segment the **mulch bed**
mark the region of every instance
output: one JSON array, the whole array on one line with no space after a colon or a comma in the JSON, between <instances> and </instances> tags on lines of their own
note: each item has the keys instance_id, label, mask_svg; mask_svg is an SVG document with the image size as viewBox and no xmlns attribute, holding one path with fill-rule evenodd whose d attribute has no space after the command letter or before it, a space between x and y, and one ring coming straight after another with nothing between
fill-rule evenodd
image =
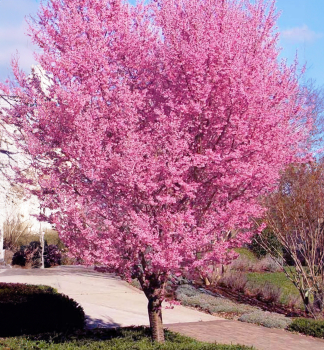
<instances>
[{"instance_id":1,"label":"mulch bed","mask_svg":"<svg viewBox=\"0 0 324 350\"><path fill-rule=\"evenodd\" d=\"M270 303L264 300L255 297L247 296L241 292L234 291L227 288L222 287L218 286L203 286L201 283L197 282L196 286L199 286L213 293L213 294L222 296L227 298L231 301L258 307L265 311L274 312L285 315L288 317L299 317L301 316L305 317L305 312L300 309L291 309L281 304L274 303Z\"/></svg>"}]
</instances>

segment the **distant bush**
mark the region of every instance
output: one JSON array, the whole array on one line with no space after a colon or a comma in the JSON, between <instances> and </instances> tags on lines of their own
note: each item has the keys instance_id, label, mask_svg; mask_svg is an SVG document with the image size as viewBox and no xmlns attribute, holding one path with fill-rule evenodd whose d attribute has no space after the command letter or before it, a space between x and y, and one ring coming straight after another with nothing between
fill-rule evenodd
<instances>
[{"instance_id":1,"label":"distant bush","mask_svg":"<svg viewBox=\"0 0 324 350\"><path fill-rule=\"evenodd\" d=\"M240 292L244 292L248 281L246 276L247 275L241 272L229 272L224 275L223 275L219 281L219 285L223 286L232 290Z\"/></svg>"},{"instance_id":2,"label":"distant bush","mask_svg":"<svg viewBox=\"0 0 324 350\"><path fill-rule=\"evenodd\" d=\"M265 228L260 235L256 234L253 238L251 243L249 246L249 248L259 259L266 256L269 252L265 249L263 247L262 241L265 242L265 243L267 247L271 247L271 252L277 257L278 253L283 251L283 247L279 241L278 240L275 234L268 228Z\"/></svg>"},{"instance_id":3,"label":"distant bush","mask_svg":"<svg viewBox=\"0 0 324 350\"><path fill-rule=\"evenodd\" d=\"M0 283L0 336L14 336L24 334L35 334L44 332L65 331L75 329L81 329L84 327L85 315L82 307L73 300L62 294L57 293L53 288L46 286L41 286L20 284Z\"/></svg>"},{"instance_id":4,"label":"distant bush","mask_svg":"<svg viewBox=\"0 0 324 350\"><path fill-rule=\"evenodd\" d=\"M253 286L249 282L246 292L247 295L252 296L260 300L267 301L265 302L272 303L276 303L280 302L282 294L282 289L278 286L272 284L268 282L267 282L262 285Z\"/></svg>"},{"instance_id":5,"label":"distant bush","mask_svg":"<svg viewBox=\"0 0 324 350\"><path fill-rule=\"evenodd\" d=\"M254 269L250 270L252 271L259 272L280 272L282 271L282 267L278 265L274 259L271 256L267 255L265 257L261 259L258 263L255 264Z\"/></svg>"},{"instance_id":6,"label":"distant bush","mask_svg":"<svg viewBox=\"0 0 324 350\"><path fill-rule=\"evenodd\" d=\"M247 257L243 255L244 256L240 256L229 265L229 269L232 270L243 272L253 271L256 263L257 262L253 261Z\"/></svg>"},{"instance_id":7,"label":"distant bush","mask_svg":"<svg viewBox=\"0 0 324 350\"><path fill-rule=\"evenodd\" d=\"M62 255L58 247L57 246L52 244L45 247L44 252L44 264L46 268L49 267L54 266L61 265L61 261Z\"/></svg>"},{"instance_id":8,"label":"distant bush","mask_svg":"<svg viewBox=\"0 0 324 350\"><path fill-rule=\"evenodd\" d=\"M271 256L267 255L261 259L259 260L252 260L245 255L241 256L240 256L229 265L229 269L227 270L231 270L243 272L281 272L282 270L281 266L278 265Z\"/></svg>"},{"instance_id":9,"label":"distant bush","mask_svg":"<svg viewBox=\"0 0 324 350\"><path fill-rule=\"evenodd\" d=\"M243 314L239 319L239 321L256 324L264 326L270 328L277 328L284 329L288 327L292 321L292 320L280 314L262 311L260 310L256 310L251 313Z\"/></svg>"},{"instance_id":10,"label":"distant bush","mask_svg":"<svg viewBox=\"0 0 324 350\"><path fill-rule=\"evenodd\" d=\"M26 257L25 248L23 245L20 249L20 250L13 254L12 259L12 265L25 266L26 262Z\"/></svg>"},{"instance_id":11,"label":"distant bush","mask_svg":"<svg viewBox=\"0 0 324 350\"><path fill-rule=\"evenodd\" d=\"M302 318L298 318L293 320L293 322L289 325L288 330L293 331L294 331L315 337L320 338L324 338L324 320L318 320Z\"/></svg>"},{"instance_id":12,"label":"distant bush","mask_svg":"<svg viewBox=\"0 0 324 350\"><path fill-rule=\"evenodd\" d=\"M40 242L36 241L32 241L28 246L21 246L19 251L14 254L12 258L12 265L18 265L24 267L41 267L41 260L42 248ZM61 265L61 253L56 245L49 245L45 244L44 251L44 266L47 268L52 266Z\"/></svg>"},{"instance_id":13,"label":"distant bush","mask_svg":"<svg viewBox=\"0 0 324 350\"><path fill-rule=\"evenodd\" d=\"M289 294L286 298L286 305L291 309L302 308L303 306L303 302L301 298L301 296L295 295L294 295Z\"/></svg>"},{"instance_id":14,"label":"distant bush","mask_svg":"<svg viewBox=\"0 0 324 350\"><path fill-rule=\"evenodd\" d=\"M26 246L24 245L20 247L20 250L15 253L14 254L12 258L12 265L16 265L30 267L38 267L40 266L41 256L41 248L40 243L36 241L32 241L29 245Z\"/></svg>"}]
</instances>

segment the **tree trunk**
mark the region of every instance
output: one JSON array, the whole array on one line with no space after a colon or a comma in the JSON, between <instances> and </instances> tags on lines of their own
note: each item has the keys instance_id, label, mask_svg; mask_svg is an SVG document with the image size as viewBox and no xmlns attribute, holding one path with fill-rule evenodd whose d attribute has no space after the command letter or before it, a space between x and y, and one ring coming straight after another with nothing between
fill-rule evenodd
<instances>
[{"instance_id":1,"label":"tree trunk","mask_svg":"<svg viewBox=\"0 0 324 350\"><path fill-rule=\"evenodd\" d=\"M148 314L149 316L150 326L152 334L152 338L154 342L164 343L165 339L164 336L164 332L162 318L162 302L155 296L153 296L149 298L148 305Z\"/></svg>"},{"instance_id":2,"label":"tree trunk","mask_svg":"<svg viewBox=\"0 0 324 350\"><path fill-rule=\"evenodd\" d=\"M315 312L320 313L323 311L323 301L324 299L323 292L320 291L320 292L315 291L314 293L314 297L313 308Z\"/></svg>"},{"instance_id":3,"label":"tree trunk","mask_svg":"<svg viewBox=\"0 0 324 350\"><path fill-rule=\"evenodd\" d=\"M307 314L308 316L310 312L309 305L309 297L307 296L302 296L303 301L305 309L306 316Z\"/></svg>"}]
</instances>

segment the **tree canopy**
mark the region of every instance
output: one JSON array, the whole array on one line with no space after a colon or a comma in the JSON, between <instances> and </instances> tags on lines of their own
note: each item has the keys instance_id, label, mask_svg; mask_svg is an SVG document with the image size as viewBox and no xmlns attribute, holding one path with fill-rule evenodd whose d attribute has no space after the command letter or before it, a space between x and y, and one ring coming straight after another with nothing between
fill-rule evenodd
<instances>
[{"instance_id":1,"label":"tree canopy","mask_svg":"<svg viewBox=\"0 0 324 350\"><path fill-rule=\"evenodd\" d=\"M17 82L0 85L4 94L16 96L16 103L6 111L6 121L23 131L16 138L18 144L33 157L32 165L37 173L37 186L32 187L44 206L53 210L49 220L54 224L71 253L82 258L85 263L105 265L123 276L138 278L149 301L149 314L155 340L163 341L161 310L165 282L171 273L177 274L216 262L225 263L233 257L231 249L248 241L253 233L251 218L260 216L263 210L257 200L259 195L273 189L282 168L289 163L307 158L309 135L311 127L310 108L305 102L305 92L298 84L295 65L290 67L279 61L275 23L277 16L273 5L258 0L253 4L243 0L159 0L132 6L120 0L52 0L41 5L37 20L30 21L29 32L33 41L42 50L36 56L46 78L35 72L29 77L20 71L17 61L12 62ZM18 181L31 182L21 173ZM205 253L197 259L197 252Z\"/></svg>"}]
</instances>

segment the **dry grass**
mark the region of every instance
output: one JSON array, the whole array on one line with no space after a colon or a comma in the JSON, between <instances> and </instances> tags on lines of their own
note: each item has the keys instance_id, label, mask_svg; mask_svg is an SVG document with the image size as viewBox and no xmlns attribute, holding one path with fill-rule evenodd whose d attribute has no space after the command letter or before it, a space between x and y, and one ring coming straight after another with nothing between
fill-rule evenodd
<instances>
[{"instance_id":1,"label":"dry grass","mask_svg":"<svg viewBox=\"0 0 324 350\"><path fill-rule=\"evenodd\" d=\"M21 239L31 234L31 223L27 220L22 220L21 214L14 214L7 217L3 225L4 243L4 248L11 250L16 250L20 247L21 243Z\"/></svg>"}]
</instances>

